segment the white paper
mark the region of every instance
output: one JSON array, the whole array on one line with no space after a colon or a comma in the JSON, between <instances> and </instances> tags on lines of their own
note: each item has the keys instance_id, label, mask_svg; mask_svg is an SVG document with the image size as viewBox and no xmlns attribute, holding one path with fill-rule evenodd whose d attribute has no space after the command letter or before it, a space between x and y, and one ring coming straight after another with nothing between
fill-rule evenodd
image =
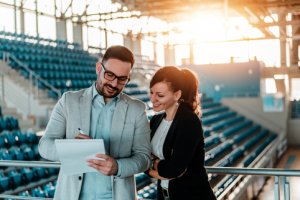
<instances>
[{"instance_id":1,"label":"white paper","mask_svg":"<svg viewBox=\"0 0 300 200\"><path fill-rule=\"evenodd\" d=\"M87 159L101 159L94 156L99 153L105 154L104 143L102 139L56 139L55 142L56 147L61 164L60 170L66 175L71 175L90 172L98 172L93 168L87 165Z\"/></svg>"}]
</instances>

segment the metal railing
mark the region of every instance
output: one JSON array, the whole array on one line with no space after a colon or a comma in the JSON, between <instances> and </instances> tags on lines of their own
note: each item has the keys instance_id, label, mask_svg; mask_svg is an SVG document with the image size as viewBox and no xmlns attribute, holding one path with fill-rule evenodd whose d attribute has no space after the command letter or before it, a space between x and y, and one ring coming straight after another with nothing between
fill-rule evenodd
<instances>
[{"instance_id":1,"label":"metal railing","mask_svg":"<svg viewBox=\"0 0 300 200\"><path fill-rule=\"evenodd\" d=\"M48 83L45 79L41 78L38 74L31 70L27 65L23 63L19 60L13 55L7 52L0 51L0 54L2 54L2 60L9 65L13 62L17 64L16 68L22 70L27 74L28 74L28 86L29 90L28 95L28 100L27 105L28 103L27 114L30 115L31 113L31 101L32 97L39 97L39 85L41 85L46 89L50 91L56 95L59 99L61 96L61 91L56 88L52 85ZM4 95L4 83L3 83L2 88L2 92ZM3 94L1 98L4 98ZM3 77L1 80L3 81Z\"/></svg>"},{"instance_id":2,"label":"metal railing","mask_svg":"<svg viewBox=\"0 0 300 200\"><path fill-rule=\"evenodd\" d=\"M61 97L61 93L60 90L59 90L50 84L44 79L40 77L40 76L30 69L30 68L20 61L13 55L9 53L5 52L0 52L4 54L3 57L4 58L3 60L7 62L5 63L9 63L10 59L11 59L18 64L18 67L20 67L27 72L28 72L29 76L30 83L34 83L35 80L35 83L39 82L44 85L44 86L58 95L58 97ZM37 87L37 84L36 85Z\"/></svg>"},{"instance_id":3,"label":"metal railing","mask_svg":"<svg viewBox=\"0 0 300 200\"><path fill-rule=\"evenodd\" d=\"M285 200L289 200L290 198L290 190L289 177L293 176L294 177L300 177L300 170L291 170L272 168L246 168L226 167L206 167L208 173L226 175L230 174L235 175L245 175L266 176L273 176L275 177L274 190L274 198L275 200L279 200L280 198L280 194L279 179L280 177L284 177L284 198Z\"/></svg>"},{"instance_id":4,"label":"metal railing","mask_svg":"<svg viewBox=\"0 0 300 200\"><path fill-rule=\"evenodd\" d=\"M0 77L1 81L0 79L1 83L0 81L1 87L1 101L0 105L3 109L5 102L5 88L4 90L5 86L4 83L5 85L4 79L4 75L0 70Z\"/></svg>"},{"instance_id":5,"label":"metal railing","mask_svg":"<svg viewBox=\"0 0 300 200\"><path fill-rule=\"evenodd\" d=\"M275 176L274 190L274 194L275 200L280 200L280 177L284 177L284 200L290 200L290 188L289 177L300 177L300 170L292 170L272 168L249 168L227 167L206 167L207 173L225 175L231 174L232 175L241 175L264 176ZM0 160L0 166L13 167L29 167L56 168L60 168L60 162L38 161L12 161ZM46 198L27 197L23 197L12 195L0 194L0 198L26 199L48 199Z\"/></svg>"}]
</instances>

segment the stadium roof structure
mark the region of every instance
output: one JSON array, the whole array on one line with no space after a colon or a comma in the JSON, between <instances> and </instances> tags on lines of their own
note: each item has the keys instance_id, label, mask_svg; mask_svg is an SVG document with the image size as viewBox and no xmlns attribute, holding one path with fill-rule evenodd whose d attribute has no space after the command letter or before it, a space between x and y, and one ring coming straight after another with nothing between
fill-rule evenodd
<instances>
[{"instance_id":1,"label":"stadium roof structure","mask_svg":"<svg viewBox=\"0 0 300 200\"><path fill-rule=\"evenodd\" d=\"M255 27L261 30L265 37L270 38L275 38L272 32L267 28L273 26L283 26L287 25L300 26L300 9L300 0L112 0L112 2L119 3L132 11L140 11L142 16L153 16L168 21L175 21L186 18L192 13L216 9L223 10L230 15L235 14L241 15L248 19L249 23ZM284 16L284 19L289 12L293 15L293 20L283 20L279 18ZM273 18L271 14L278 14L278 19ZM266 16L271 16L267 23L265 20Z\"/></svg>"}]
</instances>

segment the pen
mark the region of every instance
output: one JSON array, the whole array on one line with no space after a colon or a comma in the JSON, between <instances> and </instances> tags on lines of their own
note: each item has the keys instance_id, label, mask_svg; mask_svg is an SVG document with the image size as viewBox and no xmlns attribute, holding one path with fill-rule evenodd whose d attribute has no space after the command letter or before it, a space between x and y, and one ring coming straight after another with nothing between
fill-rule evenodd
<instances>
[{"instance_id":1,"label":"pen","mask_svg":"<svg viewBox=\"0 0 300 200\"><path fill-rule=\"evenodd\" d=\"M82 128L78 128L79 133L85 135L87 135L80 129Z\"/></svg>"},{"instance_id":2,"label":"pen","mask_svg":"<svg viewBox=\"0 0 300 200\"><path fill-rule=\"evenodd\" d=\"M78 128L78 130L79 134L75 136L75 139L91 139L91 137L87 134L84 133L81 129L82 128Z\"/></svg>"}]
</instances>

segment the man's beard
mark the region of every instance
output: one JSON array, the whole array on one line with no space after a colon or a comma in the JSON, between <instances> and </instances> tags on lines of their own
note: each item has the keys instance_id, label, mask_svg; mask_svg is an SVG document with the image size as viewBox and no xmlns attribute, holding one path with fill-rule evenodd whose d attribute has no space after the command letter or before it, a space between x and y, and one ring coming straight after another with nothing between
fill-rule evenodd
<instances>
[{"instance_id":1,"label":"man's beard","mask_svg":"<svg viewBox=\"0 0 300 200\"><path fill-rule=\"evenodd\" d=\"M103 85L102 82L98 82L97 80L96 87L96 88L99 94L103 96L105 98L113 98L120 94L121 90L120 92L119 88L114 87L107 83ZM111 95L106 93L105 92L104 88L106 87L110 87L109 88L115 91L115 93Z\"/></svg>"}]
</instances>

